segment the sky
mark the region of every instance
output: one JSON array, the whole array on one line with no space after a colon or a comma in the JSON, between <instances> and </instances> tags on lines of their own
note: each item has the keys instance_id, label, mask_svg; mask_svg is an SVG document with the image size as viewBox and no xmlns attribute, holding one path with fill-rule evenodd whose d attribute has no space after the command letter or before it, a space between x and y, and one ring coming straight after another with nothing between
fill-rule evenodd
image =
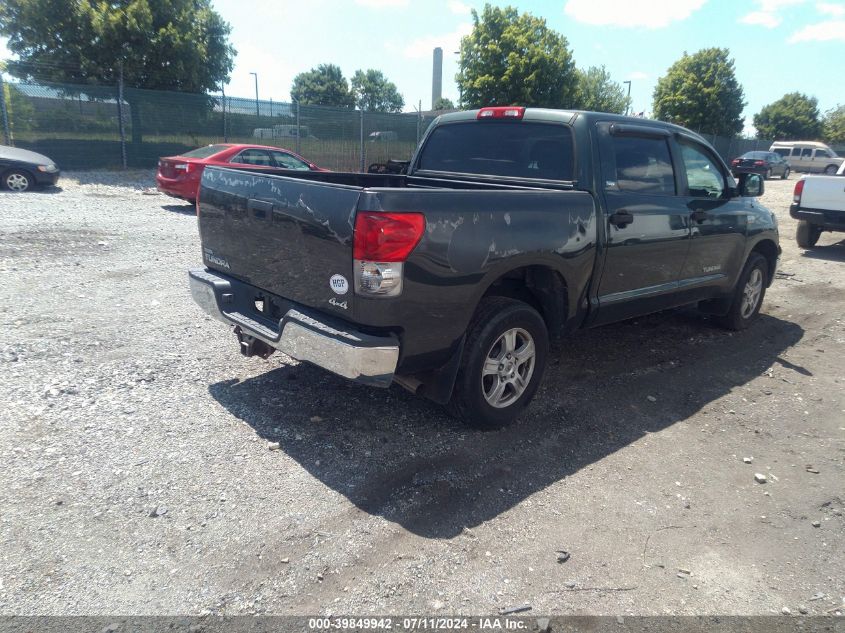
<instances>
[{"instance_id":1,"label":"sky","mask_svg":"<svg viewBox=\"0 0 845 633\"><path fill-rule=\"evenodd\" d=\"M728 47L735 62L735 73L745 92L746 132L752 132L751 117L765 105L794 90L816 97L822 113L845 101L843 58L845 54L845 0L512 0L490 4L511 5L545 19L549 27L567 36L577 67L605 66L616 82L631 81L632 111L650 113L655 83L682 54L713 46ZM348 79L359 69L377 68L396 84L410 112L421 100L423 110L431 107L432 48L443 47L443 95L456 102L459 39L471 31L473 7L480 11L484 0L305 0L212 0L214 7L232 26L231 40L238 53L226 94L251 98L256 93L252 71L258 74L259 98L288 101L293 77L322 63L337 64ZM0 57L9 56L1 42Z\"/></svg>"}]
</instances>

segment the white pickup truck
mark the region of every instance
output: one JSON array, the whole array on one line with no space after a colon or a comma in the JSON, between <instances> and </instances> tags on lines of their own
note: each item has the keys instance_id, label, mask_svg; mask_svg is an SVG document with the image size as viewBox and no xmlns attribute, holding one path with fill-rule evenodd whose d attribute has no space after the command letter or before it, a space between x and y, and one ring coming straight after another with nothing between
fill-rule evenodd
<instances>
[{"instance_id":1,"label":"white pickup truck","mask_svg":"<svg viewBox=\"0 0 845 633\"><path fill-rule=\"evenodd\" d=\"M790 215L799 221L796 236L799 247L812 248L817 242L822 231L845 231L845 162L839 168L834 176L805 176L797 182L794 189L793 202L790 207Z\"/></svg>"}]
</instances>

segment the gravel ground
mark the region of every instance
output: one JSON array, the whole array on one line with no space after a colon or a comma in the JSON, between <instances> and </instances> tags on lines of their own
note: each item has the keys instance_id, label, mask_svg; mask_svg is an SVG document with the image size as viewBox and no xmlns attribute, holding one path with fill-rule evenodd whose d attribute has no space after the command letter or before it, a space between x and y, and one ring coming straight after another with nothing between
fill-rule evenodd
<instances>
[{"instance_id":1,"label":"gravel ground","mask_svg":"<svg viewBox=\"0 0 845 633\"><path fill-rule=\"evenodd\" d=\"M788 208L794 181L770 181L762 202L780 216L784 255L758 324L741 334L725 332L691 310L674 311L581 333L563 344L527 417L512 429L483 434L463 428L436 406L402 391L367 389L277 355L266 361L240 357L232 333L200 312L189 297L185 270L201 262L194 211L154 192L150 173L76 173L63 176L60 189L16 195L0 193L0 288L3 294L0 437L0 614L272 614L487 613L527 603L535 614L779 614L784 607L820 615L842 606L845 593L845 401L844 242L841 234L825 234L814 251L798 250Z\"/></svg>"}]
</instances>

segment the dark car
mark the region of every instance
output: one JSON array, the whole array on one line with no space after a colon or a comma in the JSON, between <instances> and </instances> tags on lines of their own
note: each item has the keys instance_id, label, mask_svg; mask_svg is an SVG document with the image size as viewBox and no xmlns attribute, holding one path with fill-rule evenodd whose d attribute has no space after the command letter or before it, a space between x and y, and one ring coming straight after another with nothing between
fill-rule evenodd
<instances>
[{"instance_id":1,"label":"dark car","mask_svg":"<svg viewBox=\"0 0 845 633\"><path fill-rule=\"evenodd\" d=\"M774 152L762 151L750 151L731 161L731 170L735 176L744 173L754 173L762 175L765 179L769 179L775 176L780 176L781 179L788 179L790 172L790 164L779 154Z\"/></svg>"},{"instance_id":2,"label":"dark car","mask_svg":"<svg viewBox=\"0 0 845 633\"><path fill-rule=\"evenodd\" d=\"M0 187L15 192L22 192L38 186L56 185L60 172L55 163L48 157L28 150L0 145Z\"/></svg>"},{"instance_id":3,"label":"dark car","mask_svg":"<svg viewBox=\"0 0 845 633\"><path fill-rule=\"evenodd\" d=\"M774 279L780 250L775 214L748 198L763 193L763 176L745 173L735 180L715 150L700 135L667 123L602 113L576 112L508 106L445 114L434 120L403 174L248 171L241 165L206 166L199 188L199 223L204 267L190 271L191 294L205 311L234 328L242 354L266 358L275 350L368 385L386 387L393 382L449 407L458 417L485 428L513 421L536 393L548 358L549 340L570 332L693 303L731 329L743 330L757 319L766 289Z\"/></svg>"}]
</instances>

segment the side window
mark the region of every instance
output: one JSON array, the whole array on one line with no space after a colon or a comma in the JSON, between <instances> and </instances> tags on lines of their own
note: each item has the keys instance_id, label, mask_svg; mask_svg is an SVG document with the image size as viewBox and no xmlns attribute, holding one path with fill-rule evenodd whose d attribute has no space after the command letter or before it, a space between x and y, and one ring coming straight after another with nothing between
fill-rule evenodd
<instances>
[{"instance_id":1,"label":"side window","mask_svg":"<svg viewBox=\"0 0 845 633\"><path fill-rule=\"evenodd\" d=\"M790 155L790 150L787 148L784 148L780 149L775 149L775 153L782 157L786 157Z\"/></svg>"},{"instance_id":2,"label":"side window","mask_svg":"<svg viewBox=\"0 0 845 633\"><path fill-rule=\"evenodd\" d=\"M663 138L616 136L612 138L615 160L615 188L622 191L647 194L668 195L676 195L674 173L667 141Z\"/></svg>"},{"instance_id":3,"label":"side window","mask_svg":"<svg viewBox=\"0 0 845 633\"><path fill-rule=\"evenodd\" d=\"M800 157L801 155L801 148L799 147L793 147L792 150L791 155L794 157Z\"/></svg>"},{"instance_id":4,"label":"side window","mask_svg":"<svg viewBox=\"0 0 845 633\"><path fill-rule=\"evenodd\" d=\"M688 183L689 195L696 197L720 198L725 190L725 182L724 177L716 163L703 148L682 142L682 156Z\"/></svg>"},{"instance_id":5,"label":"side window","mask_svg":"<svg viewBox=\"0 0 845 633\"><path fill-rule=\"evenodd\" d=\"M804 158L809 158L812 156L812 152L813 152L812 148L803 148L801 151L801 157Z\"/></svg>"},{"instance_id":6,"label":"side window","mask_svg":"<svg viewBox=\"0 0 845 633\"><path fill-rule=\"evenodd\" d=\"M833 157L833 153L830 151L826 149L819 149L817 150L816 151L816 156L824 158L829 158Z\"/></svg>"},{"instance_id":7,"label":"side window","mask_svg":"<svg viewBox=\"0 0 845 633\"><path fill-rule=\"evenodd\" d=\"M271 160L269 154L263 150L247 149L234 157L230 162L235 163L258 166L264 166L268 167L272 166Z\"/></svg>"},{"instance_id":8,"label":"side window","mask_svg":"<svg viewBox=\"0 0 845 633\"><path fill-rule=\"evenodd\" d=\"M271 152L277 166L283 168L295 170L309 170L310 168L308 164L301 160L300 160L293 156L282 152Z\"/></svg>"}]
</instances>

